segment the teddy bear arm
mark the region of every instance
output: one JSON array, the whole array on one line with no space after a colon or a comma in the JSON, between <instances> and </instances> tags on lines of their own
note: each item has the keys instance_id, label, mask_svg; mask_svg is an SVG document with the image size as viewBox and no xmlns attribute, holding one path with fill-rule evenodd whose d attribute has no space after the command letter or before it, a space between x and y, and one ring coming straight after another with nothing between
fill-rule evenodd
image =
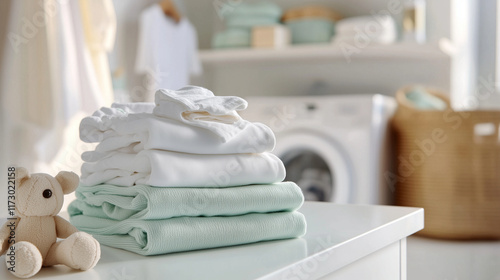
<instances>
[{"instance_id":1,"label":"teddy bear arm","mask_svg":"<svg viewBox=\"0 0 500 280\"><path fill-rule=\"evenodd\" d=\"M57 237L62 238L66 238L73 234L73 233L78 232L78 229L66 220L59 216L55 216L56 229L57 233Z\"/></svg>"},{"instance_id":2,"label":"teddy bear arm","mask_svg":"<svg viewBox=\"0 0 500 280\"><path fill-rule=\"evenodd\" d=\"M4 254L8 247L8 239L10 235L12 225L17 226L18 222L19 222L19 218L15 219L17 220L9 220L5 223L2 226L0 230L0 255Z\"/></svg>"}]
</instances>

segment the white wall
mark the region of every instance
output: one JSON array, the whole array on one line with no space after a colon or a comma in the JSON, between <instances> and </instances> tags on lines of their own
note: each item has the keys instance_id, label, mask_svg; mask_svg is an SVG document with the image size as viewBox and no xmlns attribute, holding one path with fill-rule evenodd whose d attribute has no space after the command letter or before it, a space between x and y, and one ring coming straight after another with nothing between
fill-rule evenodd
<instances>
[{"instance_id":1,"label":"white wall","mask_svg":"<svg viewBox=\"0 0 500 280\"><path fill-rule=\"evenodd\" d=\"M454 49L452 65L452 79L451 83L452 101L452 105L455 109L462 110L468 109L464 102L472 93L474 87L474 83L477 73L476 49L477 31L477 8L476 1L468 0L470 1L454 1L451 6L451 10L452 16L451 20L452 28L450 37Z\"/></svg>"},{"instance_id":2,"label":"white wall","mask_svg":"<svg viewBox=\"0 0 500 280\"><path fill-rule=\"evenodd\" d=\"M500 109L500 72L499 65L500 59L498 50L500 39L500 33L498 16L500 8L498 1L488 0L477 0L478 8L478 25L476 26L477 38L475 42L477 59L477 79L474 80L474 91L477 95L479 91L479 107L485 109L491 108Z\"/></svg>"},{"instance_id":3,"label":"white wall","mask_svg":"<svg viewBox=\"0 0 500 280\"><path fill-rule=\"evenodd\" d=\"M124 70L124 77L128 92L143 85L142 77L135 74L134 69L138 36L138 20L140 12L145 8L153 3L159 2L154 0L112 0L115 8L117 23L117 28L115 44L113 52L110 55L110 67L112 72L120 68Z\"/></svg>"}]
</instances>

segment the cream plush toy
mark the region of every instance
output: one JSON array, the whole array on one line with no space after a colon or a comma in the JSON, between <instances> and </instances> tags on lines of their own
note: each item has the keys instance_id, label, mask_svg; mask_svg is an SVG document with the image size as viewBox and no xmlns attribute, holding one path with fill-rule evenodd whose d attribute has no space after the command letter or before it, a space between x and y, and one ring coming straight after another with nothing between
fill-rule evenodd
<instances>
[{"instance_id":1,"label":"cream plush toy","mask_svg":"<svg viewBox=\"0 0 500 280\"><path fill-rule=\"evenodd\" d=\"M7 269L17 277L26 278L36 275L42 266L50 266L58 264L63 264L75 269L86 270L93 268L97 263L100 257L100 245L91 235L79 231L66 220L57 215L63 206L64 195L73 192L78 186L79 178L75 173L63 171L58 173L56 177L41 173L29 175L28 171L24 168L17 168L16 172L15 205L17 220L9 220L0 230L0 255L6 254ZM64 240L57 241L57 238L64 238ZM11 240L15 240L15 245Z\"/></svg>"}]
</instances>

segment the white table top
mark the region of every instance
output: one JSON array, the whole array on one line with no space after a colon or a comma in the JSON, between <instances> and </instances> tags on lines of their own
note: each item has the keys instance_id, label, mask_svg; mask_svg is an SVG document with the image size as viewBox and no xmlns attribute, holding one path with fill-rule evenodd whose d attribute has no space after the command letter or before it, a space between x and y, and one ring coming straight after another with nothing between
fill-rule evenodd
<instances>
[{"instance_id":1,"label":"white table top","mask_svg":"<svg viewBox=\"0 0 500 280\"><path fill-rule=\"evenodd\" d=\"M303 279L305 273L310 280L323 276L414 233L423 228L423 209L403 207L356 205L341 205L328 203L306 202L300 210L307 218L307 233L304 237L296 239L264 242L246 245L146 257L101 245L102 252L101 259L94 269L84 272L72 270L64 266L59 266L43 268L33 279L69 279L73 280L88 279L114 279L118 280L149 279ZM5 269L4 255L0 259L0 279L17 279Z\"/></svg>"}]
</instances>

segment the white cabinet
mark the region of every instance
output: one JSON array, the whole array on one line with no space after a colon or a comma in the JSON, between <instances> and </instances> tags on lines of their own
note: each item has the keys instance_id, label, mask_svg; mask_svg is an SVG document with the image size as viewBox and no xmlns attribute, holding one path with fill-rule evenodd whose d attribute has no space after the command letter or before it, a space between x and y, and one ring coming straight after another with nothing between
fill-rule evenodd
<instances>
[{"instance_id":1,"label":"white cabinet","mask_svg":"<svg viewBox=\"0 0 500 280\"><path fill-rule=\"evenodd\" d=\"M372 279L376 280L380 279L389 280L407 280L406 269L406 237L389 245L344 267L325 276L319 279L326 280L367 279Z\"/></svg>"}]
</instances>

